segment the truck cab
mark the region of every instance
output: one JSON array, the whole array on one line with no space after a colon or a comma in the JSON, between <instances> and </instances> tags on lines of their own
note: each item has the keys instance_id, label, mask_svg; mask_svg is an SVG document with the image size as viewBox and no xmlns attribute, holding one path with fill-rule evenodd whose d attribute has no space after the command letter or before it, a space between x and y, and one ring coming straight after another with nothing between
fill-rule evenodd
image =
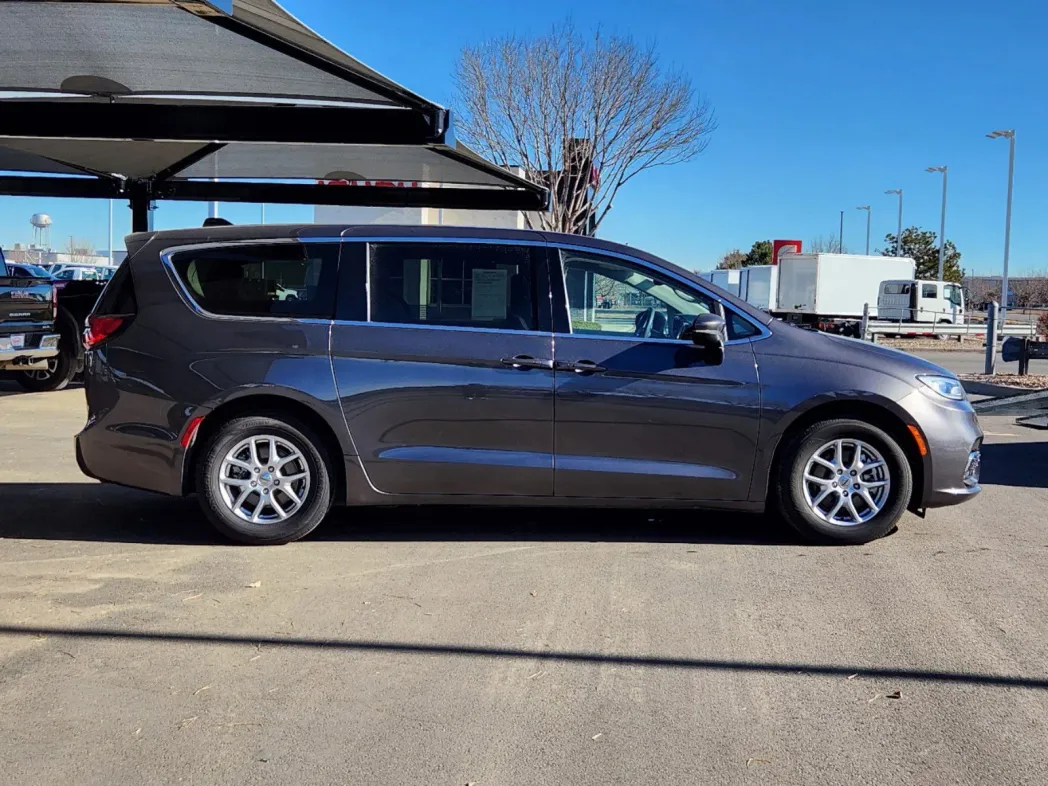
<instances>
[{"instance_id":1,"label":"truck cab","mask_svg":"<svg viewBox=\"0 0 1048 786\"><path fill-rule=\"evenodd\" d=\"M965 324L965 306L962 288L959 284L933 280L915 280L886 280L881 283L877 301L877 314L879 320L913 323L931 323L961 325Z\"/></svg>"}]
</instances>

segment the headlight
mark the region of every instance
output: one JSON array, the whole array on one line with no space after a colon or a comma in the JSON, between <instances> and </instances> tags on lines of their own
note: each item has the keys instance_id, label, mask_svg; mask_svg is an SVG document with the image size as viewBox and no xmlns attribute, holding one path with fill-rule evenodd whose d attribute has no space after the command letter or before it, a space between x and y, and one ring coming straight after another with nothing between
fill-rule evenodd
<instances>
[{"instance_id":1,"label":"headlight","mask_svg":"<svg viewBox=\"0 0 1048 786\"><path fill-rule=\"evenodd\" d=\"M916 377L923 384L944 398L957 401L961 401L965 399L966 395L962 385L957 379L947 376L926 375Z\"/></svg>"}]
</instances>

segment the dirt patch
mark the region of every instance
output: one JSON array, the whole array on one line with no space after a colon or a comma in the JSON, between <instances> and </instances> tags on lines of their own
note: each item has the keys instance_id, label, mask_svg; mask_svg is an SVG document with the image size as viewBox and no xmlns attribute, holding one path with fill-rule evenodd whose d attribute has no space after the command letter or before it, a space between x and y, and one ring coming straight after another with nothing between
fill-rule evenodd
<instances>
[{"instance_id":1,"label":"dirt patch","mask_svg":"<svg viewBox=\"0 0 1048 786\"><path fill-rule=\"evenodd\" d=\"M1048 389L1048 375L1033 375L1019 376L1015 374L999 374L993 375L968 373L959 375L961 381L970 381L1014 388L1018 391L1023 390L1035 390Z\"/></svg>"}]
</instances>

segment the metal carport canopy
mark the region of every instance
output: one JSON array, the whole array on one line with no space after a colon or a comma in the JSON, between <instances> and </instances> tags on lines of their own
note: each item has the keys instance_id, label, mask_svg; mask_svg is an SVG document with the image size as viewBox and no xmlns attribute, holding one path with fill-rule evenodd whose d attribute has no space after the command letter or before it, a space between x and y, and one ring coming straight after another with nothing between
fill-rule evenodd
<instances>
[{"instance_id":1,"label":"metal carport canopy","mask_svg":"<svg viewBox=\"0 0 1048 786\"><path fill-rule=\"evenodd\" d=\"M0 3L0 29L5 31L0 48L0 194L130 199L135 230L145 229L150 201L157 199L537 210L547 208L548 192L454 143L449 112L362 64L312 31L271 0L10 0ZM321 183L330 180L381 181L385 184L342 188ZM415 188L389 184L404 181L443 186Z\"/></svg>"}]
</instances>

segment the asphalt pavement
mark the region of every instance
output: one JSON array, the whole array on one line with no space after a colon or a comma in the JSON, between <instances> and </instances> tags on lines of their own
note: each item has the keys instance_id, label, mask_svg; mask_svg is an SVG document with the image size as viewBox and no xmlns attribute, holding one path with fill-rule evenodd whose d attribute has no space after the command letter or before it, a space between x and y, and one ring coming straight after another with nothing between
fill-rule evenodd
<instances>
[{"instance_id":1,"label":"asphalt pavement","mask_svg":"<svg viewBox=\"0 0 1048 786\"><path fill-rule=\"evenodd\" d=\"M90 482L77 471L70 439L85 418L82 390L0 397L0 760L9 786L144 784L669 784L1043 784L1048 781L1048 448L1044 433L1016 427L1010 418L985 418L984 494L965 506L905 517L895 535L863 547L819 548L802 545L765 517L706 513L423 509L337 510L312 538L282 548L227 546L208 529L192 500L175 500Z\"/></svg>"}]
</instances>

